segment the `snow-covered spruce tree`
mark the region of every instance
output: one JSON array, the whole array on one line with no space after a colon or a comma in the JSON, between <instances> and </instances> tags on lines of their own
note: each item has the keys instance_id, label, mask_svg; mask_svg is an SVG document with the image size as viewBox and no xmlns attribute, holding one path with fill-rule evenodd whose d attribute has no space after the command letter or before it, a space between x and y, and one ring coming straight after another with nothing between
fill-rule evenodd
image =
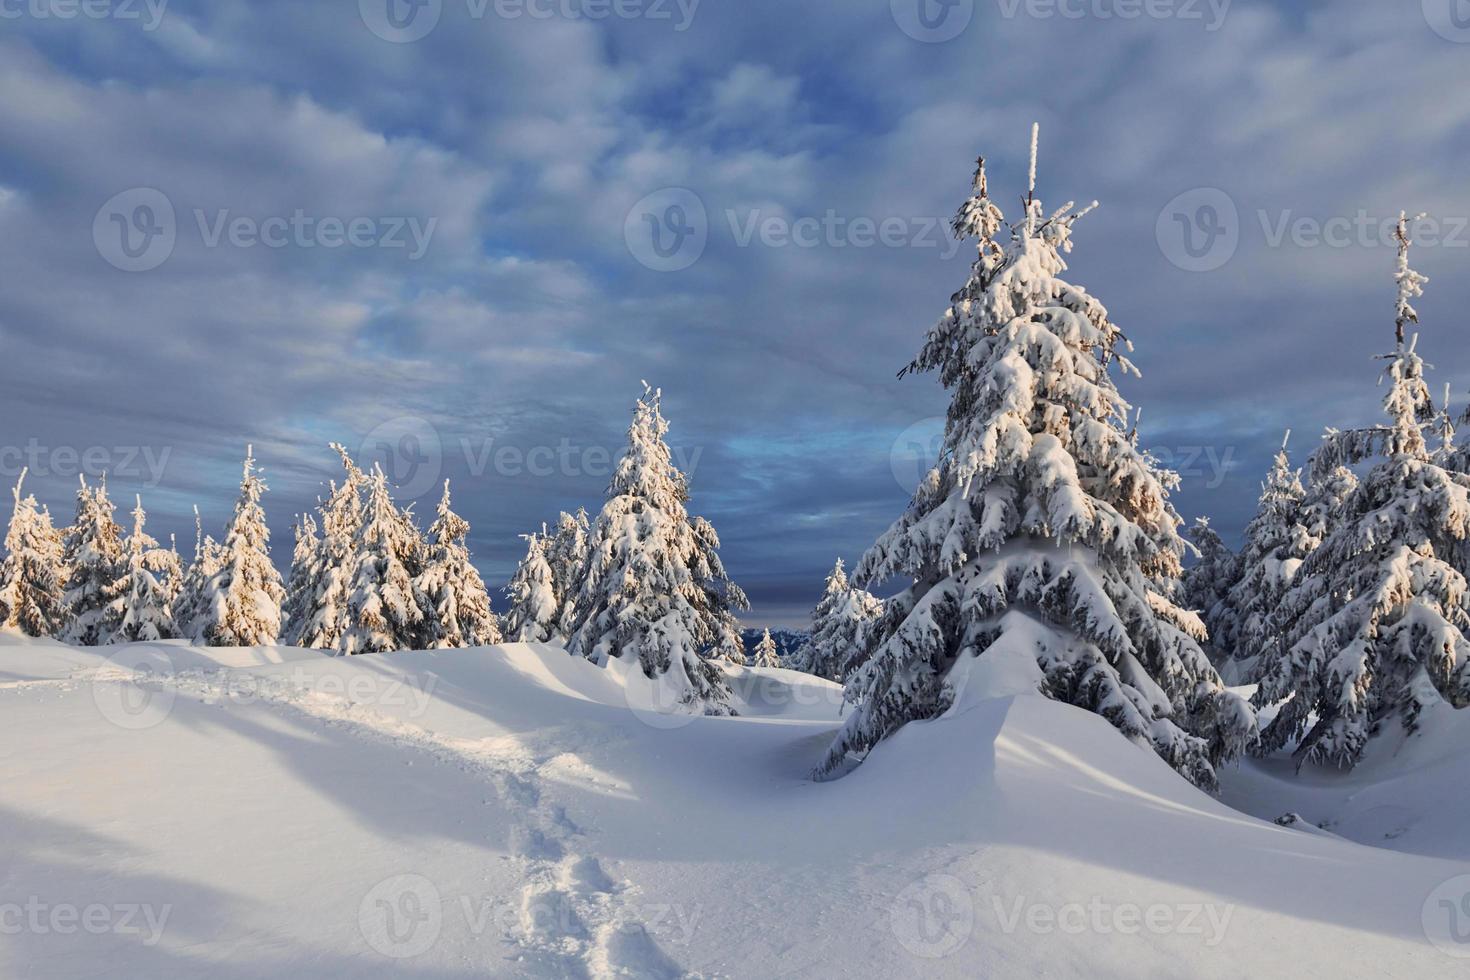
<instances>
[{"instance_id":1,"label":"snow-covered spruce tree","mask_svg":"<svg viewBox=\"0 0 1470 980\"><path fill-rule=\"evenodd\" d=\"M117 625L107 642L115 644L173 638L177 634L166 590L148 567L147 555L157 549L158 542L144 531L146 514L141 504L141 497L136 497L133 529L127 541L126 571L119 582L119 597L115 600Z\"/></svg>"},{"instance_id":2,"label":"snow-covered spruce tree","mask_svg":"<svg viewBox=\"0 0 1470 980\"><path fill-rule=\"evenodd\" d=\"M156 547L147 551L144 556L144 564L148 571L153 574L169 612L172 621L174 608L182 589L183 581L183 571L174 536L170 533L170 543L168 548Z\"/></svg>"},{"instance_id":3,"label":"snow-covered spruce tree","mask_svg":"<svg viewBox=\"0 0 1470 980\"><path fill-rule=\"evenodd\" d=\"M1322 543L1314 538L1305 524L1302 510L1306 494L1298 470L1291 469L1285 440L1262 487L1256 515L1247 526L1244 545L1236 560L1237 575L1226 596L1227 614L1220 617L1220 632L1212 637L1215 648L1222 652L1220 670L1227 683L1246 684L1256 681L1265 647L1274 643L1277 635L1270 618L1280 605L1303 561Z\"/></svg>"},{"instance_id":4,"label":"snow-covered spruce tree","mask_svg":"<svg viewBox=\"0 0 1470 980\"><path fill-rule=\"evenodd\" d=\"M546 642L558 635L560 619L553 570L546 556L547 540L544 524L541 532L521 536L527 543L527 552L504 589L509 605L505 620L505 635L511 642Z\"/></svg>"},{"instance_id":5,"label":"snow-covered spruce tree","mask_svg":"<svg viewBox=\"0 0 1470 980\"><path fill-rule=\"evenodd\" d=\"M832 680L841 681L866 658L868 629L882 614L882 603L868 592L853 586L847 577L842 559L838 558L826 580L824 591L812 614L812 630L808 642L793 656L793 667Z\"/></svg>"},{"instance_id":6,"label":"snow-covered spruce tree","mask_svg":"<svg viewBox=\"0 0 1470 980\"><path fill-rule=\"evenodd\" d=\"M471 561L465 541L470 529L468 522L451 510L449 483L446 479L435 520L429 527L429 542L422 571L414 583L424 615L421 646L426 649L453 648L500 644L501 636L483 580Z\"/></svg>"},{"instance_id":7,"label":"snow-covered spruce tree","mask_svg":"<svg viewBox=\"0 0 1470 980\"><path fill-rule=\"evenodd\" d=\"M1230 588L1237 578L1238 559L1211 526L1208 517L1199 517L1188 533L1189 538L1198 554L1198 560L1184 575L1181 594L1184 606L1198 613L1205 623L1209 638L1208 649L1219 661L1226 653L1214 642L1217 635L1227 635L1233 630L1228 616L1233 613L1226 599Z\"/></svg>"},{"instance_id":8,"label":"snow-covered spruce tree","mask_svg":"<svg viewBox=\"0 0 1470 980\"><path fill-rule=\"evenodd\" d=\"M106 642L116 628L117 600L119 596L119 580L123 571L123 552L120 529L113 519L114 507L107 495L105 480L95 489L88 487L82 476L77 496L77 515L65 541L64 565L70 570L64 597L68 624L63 634L64 641L77 645L95 646Z\"/></svg>"},{"instance_id":9,"label":"snow-covered spruce tree","mask_svg":"<svg viewBox=\"0 0 1470 980\"><path fill-rule=\"evenodd\" d=\"M203 642L203 630L209 619L209 610L213 601L213 581L223 562L222 549L212 537L203 534L200 514L196 504L194 510L196 529L196 543L192 560L182 579L173 607L173 618L179 635L196 643Z\"/></svg>"},{"instance_id":10,"label":"snow-covered spruce tree","mask_svg":"<svg viewBox=\"0 0 1470 980\"><path fill-rule=\"evenodd\" d=\"M345 475L342 485L332 484L327 499L321 508L321 537L318 565L320 570L312 593L303 604L296 641L301 647L338 650L349 623L348 601L356 574L356 537L363 519L363 498L368 480L341 444L332 443L330 448L337 452L344 467Z\"/></svg>"},{"instance_id":11,"label":"snow-covered spruce tree","mask_svg":"<svg viewBox=\"0 0 1470 980\"><path fill-rule=\"evenodd\" d=\"M1325 478L1339 467L1375 460L1346 502L1339 524L1303 568L1284 606L1297 612L1263 671L1256 699L1259 705L1282 703L1275 717L1262 733L1262 750L1275 751L1295 742L1297 760L1355 766L1370 739L1392 721L1413 734L1422 709L1443 699L1455 707L1470 706L1470 603L1465 576L1447 559L1459 553L1470 534L1470 478L1436 464L1425 436L1436 414L1423 378L1424 362L1403 332L1418 319L1411 303L1427 280L1408 267L1407 216L1401 216L1398 229L1396 348L1388 359L1387 425L1329 434L1314 457L1314 470Z\"/></svg>"},{"instance_id":12,"label":"snow-covered spruce tree","mask_svg":"<svg viewBox=\"0 0 1470 980\"><path fill-rule=\"evenodd\" d=\"M424 617L413 582L422 569L422 539L410 516L395 505L383 470L376 463L368 480L361 524L354 538L352 563L355 571L347 601L347 626L337 646L345 654L414 649Z\"/></svg>"},{"instance_id":13,"label":"snow-covered spruce tree","mask_svg":"<svg viewBox=\"0 0 1470 980\"><path fill-rule=\"evenodd\" d=\"M689 565L705 596L704 608L711 639L701 650L702 655L743 666L747 661L741 627L736 612L750 609L747 595L729 577L718 554L720 543L718 535L711 523L700 515L690 519L696 551Z\"/></svg>"},{"instance_id":14,"label":"snow-covered spruce tree","mask_svg":"<svg viewBox=\"0 0 1470 980\"><path fill-rule=\"evenodd\" d=\"M56 636L65 622L63 592L66 577L62 540L52 523L49 512L39 507L33 495L22 496L22 487L27 471L23 469L13 491L14 507L5 540L7 555L0 567L0 608L3 612L3 627L20 630L33 637Z\"/></svg>"},{"instance_id":15,"label":"snow-covered spruce tree","mask_svg":"<svg viewBox=\"0 0 1470 980\"><path fill-rule=\"evenodd\" d=\"M257 472L252 447L247 447L239 496L219 554L220 566L206 586L202 621L198 632L205 645L222 647L271 645L278 642L281 630L281 609L285 594L279 573L269 557L269 532L260 500L267 487Z\"/></svg>"},{"instance_id":16,"label":"snow-covered spruce tree","mask_svg":"<svg viewBox=\"0 0 1470 980\"><path fill-rule=\"evenodd\" d=\"M769 668L781 667L782 665L775 641L771 636L769 628L766 628L751 657L751 666Z\"/></svg>"},{"instance_id":17,"label":"snow-covered spruce tree","mask_svg":"<svg viewBox=\"0 0 1470 980\"><path fill-rule=\"evenodd\" d=\"M701 540L687 514L688 479L674 465L665 438L669 424L661 414L660 392L645 385L643 395L637 402L624 451L610 483L607 500L592 526L587 564L573 622L569 651L604 666L612 657L636 657L644 675L658 684L658 704L706 714L731 714L729 689L721 669L702 654L720 647L724 624L718 609L712 608L710 586L717 576L708 562L712 540Z\"/></svg>"},{"instance_id":18,"label":"snow-covered spruce tree","mask_svg":"<svg viewBox=\"0 0 1470 980\"><path fill-rule=\"evenodd\" d=\"M1185 546L1167 492L1178 480L1135 446L1126 427L1129 410L1108 370L1135 371L1122 352L1131 347L1097 300L1060 277L1075 220L1070 204L1047 217L1034 195L1035 133L1033 129L1032 185L1023 217L999 243L1000 212L987 197L982 161L973 194L953 221L957 235L980 238L970 280L955 296L908 371L938 369L942 385L953 392L938 466L921 483L907 512L868 550L854 576L860 586L900 577L913 583L887 602L870 644L873 653L847 680L847 698L856 705L817 772L832 775L908 721L936 717L954 702L946 677L961 658L981 656L1024 616L1055 638L1034 648L1044 694L1098 713L1200 787L1216 785L1215 764L1242 751L1255 737L1255 717L1245 701L1225 689L1198 643L1205 633L1197 616L1173 604Z\"/></svg>"},{"instance_id":19,"label":"snow-covered spruce tree","mask_svg":"<svg viewBox=\"0 0 1470 980\"><path fill-rule=\"evenodd\" d=\"M321 573L321 542L318 536L316 519L309 513L298 514L294 527L293 556L286 582L286 595L282 612L283 629L281 639L283 643L295 645L299 641Z\"/></svg>"},{"instance_id":20,"label":"snow-covered spruce tree","mask_svg":"<svg viewBox=\"0 0 1470 980\"><path fill-rule=\"evenodd\" d=\"M545 548L546 558L552 572L555 595L560 606L558 632L564 636L569 635L571 621L575 611L575 601L580 589L581 580L586 561L590 523L585 508L579 508L575 514L560 512L554 536Z\"/></svg>"}]
</instances>

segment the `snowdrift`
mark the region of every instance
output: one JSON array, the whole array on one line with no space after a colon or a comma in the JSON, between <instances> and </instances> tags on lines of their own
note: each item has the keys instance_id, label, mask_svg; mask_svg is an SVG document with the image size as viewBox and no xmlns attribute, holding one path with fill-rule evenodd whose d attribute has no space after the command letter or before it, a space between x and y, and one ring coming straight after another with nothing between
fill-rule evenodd
<instances>
[{"instance_id":1,"label":"snowdrift","mask_svg":"<svg viewBox=\"0 0 1470 980\"><path fill-rule=\"evenodd\" d=\"M1029 694L1022 664L977 666L949 717L908 726L845 778L821 784L808 779L840 721L838 687L788 670L732 669L739 718L659 714L623 664L601 670L548 644L333 658L295 649L204 650L170 642L88 650L0 635L0 749L4 770L0 969L7 977L308 977L1053 976L1058 977L1463 976L1466 963L1437 923L1446 884L1464 874L1465 826L1422 825L1407 854L1257 820L1201 793L1098 717Z\"/></svg>"}]
</instances>

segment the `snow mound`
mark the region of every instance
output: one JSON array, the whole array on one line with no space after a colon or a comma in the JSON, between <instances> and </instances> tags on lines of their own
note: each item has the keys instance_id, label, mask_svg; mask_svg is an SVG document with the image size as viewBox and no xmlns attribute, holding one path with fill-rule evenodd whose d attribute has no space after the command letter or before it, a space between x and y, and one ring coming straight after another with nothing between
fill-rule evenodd
<instances>
[{"instance_id":1,"label":"snow mound","mask_svg":"<svg viewBox=\"0 0 1470 980\"><path fill-rule=\"evenodd\" d=\"M1449 860L1370 847L1259 821L1201 793L1097 716L1031 695L1021 659L976 663L950 716L906 726L845 778L819 784L808 778L840 722L839 687L783 669L729 669L736 718L665 713L644 702L642 673L616 662L605 670L543 644L333 658L291 649L216 651L165 643L87 650L0 635L0 758L9 777L0 816L6 922L24 923L0 948L3 975L195 977L658 977L883 976L1230 977L1278 974L1291 962L1325 975L1463 976L1432 920L1436 896L1465 869Z\"/></svg>"}]
</instances>

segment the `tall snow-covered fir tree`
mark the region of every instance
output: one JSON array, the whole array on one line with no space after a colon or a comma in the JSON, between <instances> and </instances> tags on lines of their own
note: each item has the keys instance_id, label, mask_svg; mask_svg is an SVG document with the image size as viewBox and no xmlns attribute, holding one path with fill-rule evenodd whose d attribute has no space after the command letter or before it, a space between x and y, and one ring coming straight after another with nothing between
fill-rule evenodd
<instances>
[{"instance_id":1,"label":"tall snow-covered fir tree","mask_svg":"<svg viewBox=\"0 0 1470 980\"><path fill-rule=\"evenodd\" d=\"M865 660L867 631L882 613L882 603L869 593L852 585L847 576L842 559L838 558L826 580L824 591L812 614L812 630L807 642L793 657L793 667L827 679L840 681Z\"/></svg>"},{"instance_id":2,"label":"tall snow-covered fir tree","mask_svg":"<svg viewBox=\"0 0 1470 980\"><path fill-rule=\"evenodd\" d=\"M939 463L921 482L906 513L867 551L856 571L858 585L905 578L913 584L886 602L866 661L847 678L847 698L855 705L817 772L831 775L907 722L938 716L954 702L946 677L961 658L983 656L1022 616L1055 638L1034 648L1046 695L1100 714L1136 743L1149 747L1197 786L1214 787L1216 763L1240 753L1255 738L1255 716L1246 702L1225 689L1199 644L1205 633L1198 617L1174 604L1185 547L1168 493L1178 480L1135 446L1127 427L1129 410L1109 371L1135 372L1125 353L1131 346L1097 299L1061 278L1077 212L1068 205L1048 216L1034 195L1035 133L1033 129L1031 185L1022 219L997 241L1004 217L988 196L982 160L970 196L953 221L956 235L979 239L973 272L906 371L938 370L940 383L952 393Z\"/></svg>"},{"instance_id":3,"label":"tall snow-covered fir tree","mask_svg":"<svg viewBox=\"0 0 1470 980\"><path fill-rule=\"evenodd\" d=\"M571 621L575 611L575 603L587 557L588 538L590 523L585 508L579 508L575 514L560 512L554 536L545 547L545 555L553 576L554 592L560 607L557 631L564 636L569 635Z\"/></svg>"},{"instance_id":4,"label":"tall snow-covered fir tree","mask_svg":"<svg viewBox=\"0 0 1470 980\"><path fill-rule=\"evenodd\" d=\"M317 522L311 513L303 513L298 516L293 528L293 556L286 583L286 597L282 612L283 631L281 639L284 644L298 644L321 574L321 542L317 533Z\"/></svg>"},{"instance_id":5,"label":"tall snow-covered fir tree","mask_svg":"<svg viewBox=\"0 0 1470 980\"><path fill-rule=\"evenodd\" d=\"M769 628L766 628L750 659L751 667L773 668L782 666L781 659L775 641L771 636Z\"/></svg>"},{"instance_id":6,"label":"tall snow-covered fir tree","mask_svg":"<svg viewBox=\"0 0 1470 980\"><path fill-rule=\"evenodd\" d=\"M1304 523L1303 509L1306 493L1297 470L1291 468L1285 440L1262 487L1256 515L1246 528L1245 543L1237 558L1236 577L1225 598L1228 612L1220 617L1219 633L1212 636L1213 646L1222 653L1220 670L1227 683L1246 684L1257 680L1261 657L1275 640L1276 630L1270 619L1280 605L1303 561L1320 545L1320 539L1314 538Z\"/></svg>"},{"instance_id":7,"label":"tall snow-covered fir tree","mask_svg":"<svg viewBox=\"0 0 1470 980\"><path fill-rule=\"evenodd\" d=\"M1216 644L1216 637L1230 634L1229 616L1233 613L1227 601L1228 591L1238 577L1238 559L1211 526L1208 517L1199 517L1187 534L1198 555L1197 561L1184 575L1181 594L1184 606L1202 616L1208 632L1208 649L1217 661L1226 657L1226 651Z\"/></svg>"},{"instance_id":8,"label":"tall snow-covered fir tree","mask_svg":"<svg viewBox=\"0 0 1470 980\"><path fill-rule=\"evenodd\" d=\"M57 635L65 623L64 588L67 576L63 560L63 540L53 525L49 512L39 507L33 494L22 497L22 488L27 471L23 469L13 491L14 507L5 540L7 554L0 568L0 614L5 628L19 629L33 637L48 637Z\"/></svg>"},{"instance_id":9,"label":"tall snow-covered fir tree","mask_svg":"<svg viewBox=\"0 0 1470 980\"><path fill-rule=\"evenodd\" d=\"M247 447L238 500L219 553L220 566L208 583L199 634L205 644L212 646L256 646L277 644L281 631L281 609L285 594L279 573L269 557L269 532L260 500L267 487L257 472L252 447Z\"/></svg>"},{"instance_id":10,"label":"tall snow-covered fir tree","mask_svg":"<svg viewBox=\"0 0 1470 980\"><path fill-rule=\"evenodd\" d=\"M349 624L349 599L355 578L356 538L363 519L363 499L368 479L355 464L343 446L335 443L330 447L338 453L345 470L343 484L332 484L328 497L321 507L321 538L317 563L319 570L311 593L303 602L301 609L301 624L296 634L296 643L304 647L318 649L338 649Z\"/></svg>"},{"instance_id":11,"label":"tall snow-covered fir tree","mask_svg":"<svg viewBox=\"0 0 1470 980\"><path fill-rule=\"evenodd\" d=\"M114 507L107 495L105 480L96 488L89 487L82 476L77 496L76 518L66 538L64 564L70 571L64 598L68 623L62 637L66 642L78 645L95 646L106 642L115 630L119 584L124 568L124 556L120 530L113 517Z\"/></svg>"},{"instance_id":12,"label":"tall snow-covered fir tree","mask_svg":"<svg viewBox=\"0 0 1470 980\"><path fill-rule=\"evenodd\" d=\"M144 566L151 572L158 583L162 595L170 612L170 617L172 621L174 608L182 589L184 576L181 559L178 553L175 538L171 533L169 548L156 547L147 551L144 556Z\"/></svg>"},{"instance_id":13,"label":"tall snow-covered fir tree","mask_svg":"<svg viewBox=\"0 0 1470 980\"><path fill-rule=\"evenodd\" d=\"M145 532L146 514L138 496L133 514L133 529L127 541L126 571L120 580L116 615L117 624L108 641L113 644L173 638L177 635L166 587L160 583L148 566L148 554L157 549L158 542Z\"/></svg>"},{"instance_id":14,"label":"tall snow-covered fir tree","mask_svg":"<svg viewBox=\"0 0 1470 980\"><path fill-rule=\"evenodd\" d=\"M465 541L470 529L468 522L451 509L449 481L446 480L436 516L428 531L429 541L422 570L415 583L424 617L421 646L430 649L484 646L501 642L500 632L483 580L471 561Z\"/></svg>"},{"instance_id":15,"label":"tall snow-covered fir tree","mask_svg":"<svg viewBox=\"0 0 1470 980\"><path fill-rule=\"evenodd\" d=\"M1352 767L1372 737L1391 725L1413 734L1424 707L1444 701L1458 708L1470 706L1470 602L1465 575L1451 563L1470 536L1470 477L1441 467L1425 437L1436 417L1415 339L1405 338L1405 326L1418 321L1412 304L1427 280L1408 266L1407 216L1401 215L1398 228L1396 347L1387 359L1386 425L1329 434L1314 457L1314 471L1325 479L1339 468L1374 461L1345 503L1340 520L1326 541L1309 557L1283 607L1294 614L1264 668L1255 701L1261 705L1281 703L1276 715L1262 732L1262 750L1274 751L1296 742L1296 759Z\"/></svg>"},{"instance_id":16,"label":"tall snow-covered fir tree","mask_svg":"<svg viewBox=\"0 0 1470 980\"><path fill-rule=\"evenodd\" d=\"M383 469L376 464L368 480L361 521L353 540L352 566L354 572L347 600L347 626L336 647L345 654L414 649L424 617L413 582L422 569L423 541L409 514L399 509L393 501Z\"/></svg>"},{"instance_id":17,"label":"tall snow-covered fir tree","mask_svg":"<svg viewBox=\"0 0 1470 980\"><path fill-rule=\"evenodd\" d=\"M222 548L212 537L203 533L201 517L197 505L194 509L196 529L196 542L192 559L183 576L173 607L173 618L179 635L196 643L204 641L203 631L209 620L214 596L212 583L223 562Z\"/></svg>"},{"instance_id":18,"label":"tall snow-covered fir tree","mask_svg":"<svg viewBox=\"0 0 1470 980\"><path fill-rule=\"evenodd\" d=\"M708 560L714 541L700 535L687 515L688 479L675 467L665 438L669 427L661 412L660 392L645 385L643 396L637 401L625 448L610 483L607 499L592 527L587 564L573 622L569 650L603 666L613 657L636 657L644 675L656 682L658 703L679 710L712 714L731 714L729 689L721 669L702 653L720 649L725 623L720 610L712 605L711 587L719 577Z\"/></svg>"},{"instance_id":19,"label":"tall snow-covered fir tree","mask_svg":"<svg viewBox=\"0 0 1470 980\"><path fill-rule=\"evenodd\" d=\"M527 543L527 551L504 590L509 604L504 623L506 638L513 642L547 642L559 634L561 619L553 569L546 556L547 542L544 525L541 532L521 536Z\"/></svg>"},{"instance_id":20,"label":"tall snow-covered fir tree","mask_svg":"<svg viewBox=\"0 0 1470 980\"><path fill-rule=\"evenodd\" d=\"M689 565L705 595L704 608L710 635L708 643L700 651L702 655L740 665L747 663L741 627L735 612L749 610L749 602L743 590L730 579L718 554L720 543L717 533L709 521L696 515L690 520L697 551Z\"/></svg>"}]
</instances>

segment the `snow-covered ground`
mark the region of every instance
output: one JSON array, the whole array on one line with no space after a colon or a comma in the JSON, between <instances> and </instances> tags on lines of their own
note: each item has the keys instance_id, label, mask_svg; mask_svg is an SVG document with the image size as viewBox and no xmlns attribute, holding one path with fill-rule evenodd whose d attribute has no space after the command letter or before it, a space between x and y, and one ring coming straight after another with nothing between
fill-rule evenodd
<instances>
[{"instance_id":1,"label":"snow-covered ground","mask_svg":"<svg viewBox=\"0 0 1470 980\"><path fill-rule=\"evenodd\" d=\"M1469 731L1406 749L1395 765L1375 758L1349 780L1309 772L1301 780L1254 765L1225 772L1222 800L1205 796L1098 717L1024 693L1025 670L977 665L952 716L906 727L846 778L821 784L807 778L838 722L837 686L783 670L732 670L740 717L692 718L646 711L644 681L540 645L334 658L296 649L206 650L168 643L87 650L0 636L0 841L0 973L7 977L571 977L635 976L1466 977L1470 953ZM1229 808L1229 802L1269 818L1291 809L1332 831L1282 827Z\"/></svg>"}]
</instances>

